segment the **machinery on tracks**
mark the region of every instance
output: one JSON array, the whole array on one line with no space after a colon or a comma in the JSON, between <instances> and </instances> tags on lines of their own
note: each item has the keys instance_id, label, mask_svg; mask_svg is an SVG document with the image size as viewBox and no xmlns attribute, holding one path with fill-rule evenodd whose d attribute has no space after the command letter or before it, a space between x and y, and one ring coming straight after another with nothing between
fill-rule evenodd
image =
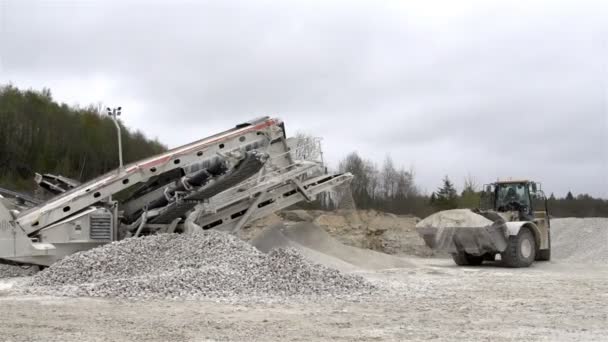
<instances>
[{"instance_id":1,"label":"machinery on tracks","mask_svg":"<svg viewBox=\"0 0 608 342\"><path fill-rule=\"evenodd\" d=\"M9 203L6 198L0 198L0 263L47 266L67 255L129 237L166 232L190 233L200 229L217 229L235 232L252 219L258 218L301 201L313 201L319 194L353 179L350 173L328 174L320 161L296 160L296 154L301 142L294 138L287 139L283 122L279 119L264 117L246 122L226 131L119 168L83 184L67 178L48 174L36 174L36 182L55 196L43 203L16 195L20 204Z\"/></svg>"},{"instance_id":2,"label":"machinery on tracks","mask_svg":"<svg viewBox=\"0 0 608 342\"><path fill-rule=\"evenodd\" d=\"M432 250L450 253L457 265L480 265L486 260L494 260L499 254L503 264L509 267L528 267L535 261L549 261L551 256L550 223L546 197L539 184L528 180L498 181L483 187L480 209L455 209L438 212L419 222L416 227L417 231Z\"/></svg>"}]
</instances>

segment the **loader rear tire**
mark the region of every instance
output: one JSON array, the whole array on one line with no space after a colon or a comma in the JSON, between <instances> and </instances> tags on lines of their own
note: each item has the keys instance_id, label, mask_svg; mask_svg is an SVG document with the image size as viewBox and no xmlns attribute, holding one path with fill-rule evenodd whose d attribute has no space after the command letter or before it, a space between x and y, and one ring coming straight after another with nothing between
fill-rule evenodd
<instances>
[{"instance_id":1,"label":"loader rear tire","mask_svg":"<svg viewBox=\"0 0 608 342\"><path fill-rule=\"evenodd\" d=\"M542 249L537 252L536 260L541 261L550 261L551 259L551 240L550 229L548 232L548 248L546 249Z\"/></svg>"},{"instance_id":2,"label":"loader rear tire","mask_svg":"<svg viewBox=\"0 0 608 342\"><path fill-rule=\"evenodd\" d=\"M455 263L460 266L476 266L481 265L485 257L481 256L476 256L463 252L458 252L460 253L456 253L452 254L452 257Z\"/></svg>"},{"instance_id":3,"label":"loader rear tire","mask_svg":"<svg viewBox=\"0 0 608 342\"><path fill-rule=\"evenodd\" d=\"M537 252L535 239L533 233L527 228L522 228L516 236L510 236L509 239L506 250L501 254L501 258L505 266L514 268L525 267L529 267L534 262Z\"/></svg>"},{"instance_id":4,"label":"loader rear tire","mask_svg":"<svg viewBox=\"0 0 608 342\"><path fill-rule=\"evenodd\" d=\"M539 250L538 253L537 260L540 261L550 261L551 259L551 249L546 249L542 250Z\"/></svg>"}]
</instances>

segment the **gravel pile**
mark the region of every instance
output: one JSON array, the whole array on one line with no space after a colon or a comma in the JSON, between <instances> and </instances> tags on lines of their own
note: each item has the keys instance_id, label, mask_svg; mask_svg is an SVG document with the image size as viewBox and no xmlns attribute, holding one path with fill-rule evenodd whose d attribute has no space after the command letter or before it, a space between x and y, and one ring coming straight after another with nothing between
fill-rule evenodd
<instances>
[{"instance_id":1,"label":"gravel pile","mask_svg":"<svg viewBox=\"0 0 608 342\"><path fill-rule=\"evenodd\" d=\"M69 256L34 276L31 282L24 289L25 293L55 295L131 298L171 298L175 299L208 298L224 299L305 296L328 296L344 298L373 292L375 287L359 276L345 274L311 262L292 249L278 249L264 255L252 246L230 235L215 231L206 231L191 235L165 234L125 240Z\"/></svg>"},{"instance_id":2,"label":"gravel pile","mask_svg":"<svg viewBox=\"0 0 608 342\"><path fill-rule=\"evenodd\" d=\"M0 278L17 277L21 277L30 276L38 272L38 267L24 267L8 265L0 264Z\"/></svg>"},{"instance_id":3,"label":"gravel pile","mask_svg":"<svg viewBox=\"0 0 608 342\"><path fill-rule=\"evenodd\" d=\"M608 263L608 218L563 218L551 220L551 226L552 258L557 261L561 261L577 263Z\"/></svg>"}]
</instances>

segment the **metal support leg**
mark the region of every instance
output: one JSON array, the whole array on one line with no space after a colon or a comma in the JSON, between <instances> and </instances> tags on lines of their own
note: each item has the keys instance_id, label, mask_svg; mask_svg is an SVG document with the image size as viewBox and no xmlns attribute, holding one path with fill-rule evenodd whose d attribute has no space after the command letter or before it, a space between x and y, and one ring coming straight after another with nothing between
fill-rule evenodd
<instances>
[{"instance_id":1,"label":"metal support leg","mask_svg":"<svg viewBox=\"0 0 608 342\"><path fill-rule=\"evenodd\" d=\"M310 202L314 200L310 195L310 194L302 185L300 181L294 178L295 179L291 179L291 182L296 186L298 190L304 197L308 202Z\"/></svg>"},{"instance_id":2,"label":"metal support leg","mask_svg":"<svg viewBox=\"0 0 608 342\"><path fill-rule=\"evenodd\" d=\"M232 230L231 232L232 234L236 234L247 222L251 216L255 211L260 203L267 197L267 192L263 192L262 194L261 192L249 207L245 213L236 224Z\"/></svg>"},{"instance_id":3,"label":"metal support leg","mask_svg":"<svg viewBox=\"0 0 608 342\"><path fill-rule=\"evenodd\" d=\"M134 237L138 237L142 230L144 225L146 224L147 218L147 210L145 210L142 214L141 222L134 236Z\"/></svg>"},{"instance_id":4,"label":"metal support leg","mask_svg":"<svg viewBox=\"0 0 608 342\"><path fill-rule=\"evenodd\" d=\"M176 218L170 223L166 229L166 233L174 233L177 225L181 219L179 216L178 218Z\"/></svg>"},{"instance_id":5,"label":"metal support leg","mask_svg":"<svg viewBox=\"0 0 608 342\"><path fill-rule=\"evenodd\" d=\"M113 228L112 237L113 241L118 241L120 237L119 234L120 221L118 215L118 202L114 202L112 208L113 216L112 221L113 219Z\"/></svg>"},{"instance_id":6,"label":"metal support leg","mask_svg":"<svg viewBox=\"0 0 608 342\"><path fill-rule=\"evenodd\" d=\"M190 234L196 231L201 231L203 230L201 226L195 223L195 222L198 218L201 212L202 208L201 206L197 206L193 212L189 215L187 217L184 223L184 233L186 234Z\"/></svg>"}]
</instances>

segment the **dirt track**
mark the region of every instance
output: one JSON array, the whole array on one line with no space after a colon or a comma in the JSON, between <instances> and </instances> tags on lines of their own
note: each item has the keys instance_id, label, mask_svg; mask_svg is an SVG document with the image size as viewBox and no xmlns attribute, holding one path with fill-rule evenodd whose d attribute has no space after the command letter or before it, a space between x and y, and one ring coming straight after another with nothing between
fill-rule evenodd
<instances>
[{"instance_id":1,"label":"dirt track","mask_svg":"<svg viewBox=\"0 0 608 342\"><path fill-rule=\"evenodd\" d=\"M426 339L480 341L538 340L543 341L604 341L608 331L608 266L549 263L538 263L530 269L509 269L490 266L458 269L447 259L410 259L418 264L417 268L363 273L365 277L391 290L384 294L358 302L290 302L282 304L221 304L203 301L180 302L168 301L138 302L82 298L20 297L8 294L0 284L0 336L7 341L80 341L153 340L157 341L256 340L333 340L338 341L367 340L422 340Z\"/></svg>"}]
</instances>

